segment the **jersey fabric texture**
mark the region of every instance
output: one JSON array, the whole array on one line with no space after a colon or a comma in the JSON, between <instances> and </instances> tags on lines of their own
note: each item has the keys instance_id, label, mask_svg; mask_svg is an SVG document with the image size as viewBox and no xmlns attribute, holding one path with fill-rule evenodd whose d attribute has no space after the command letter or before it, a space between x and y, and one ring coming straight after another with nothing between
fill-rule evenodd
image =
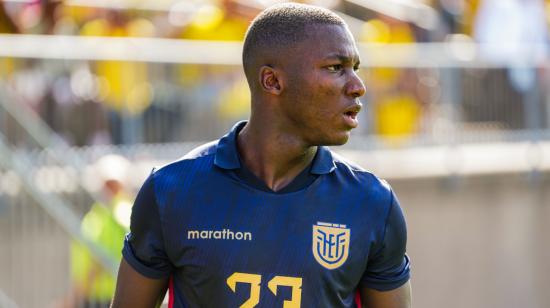
<instances>
[{"instance_id":1,"label":"jersey fabric texture","mask_svg":"<svg viewBox=\"0 0 550 308\"><path fill-rule=\"evenodd\" d=\"M172 278L171 303L176 307L355 307L354 297L357 289L364 286L381 291L395 289L407 282L410 276L409 259L405 253L406 241L405 220L397 199L388 184L362 169L344 161L325 147L319 147L311 166L289 185L291 189L274 192L258 183L241 165L236 146L237 133L246 123L241 121L226 135L219 140L199 147L177 161L152 172L139 192L133 208L130 233L125 237L123 257L136 271L150 278Z\"/></svg>"}]
</instances>

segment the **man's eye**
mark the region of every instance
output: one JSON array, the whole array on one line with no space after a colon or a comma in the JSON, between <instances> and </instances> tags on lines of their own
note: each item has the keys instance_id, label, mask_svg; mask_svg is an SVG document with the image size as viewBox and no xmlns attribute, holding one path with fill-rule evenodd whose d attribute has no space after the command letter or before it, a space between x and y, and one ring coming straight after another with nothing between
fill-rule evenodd
<instances>
[{"instance_id":1,"label":"man's eye","mask_svg":"<svg viewBox=\"0 0 550 308\"><path fill-rule=\"evenodd\" d=\"M343 65L339 64L335 64L337 65L331 65L327 67L328 70L332 72L340 71L343 67Z\"/></svg>"}]
</instances>

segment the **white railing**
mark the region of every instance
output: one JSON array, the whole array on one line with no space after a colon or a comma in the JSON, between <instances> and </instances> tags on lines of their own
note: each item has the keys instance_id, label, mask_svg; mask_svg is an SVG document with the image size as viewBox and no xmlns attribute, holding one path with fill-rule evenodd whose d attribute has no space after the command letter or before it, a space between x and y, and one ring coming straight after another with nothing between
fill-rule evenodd
<instances>
[{"instance_id":1,"label":"white railing","mask_svg":"<svg viewBox=\"0 0 550 308\"><path fill-rule=\"evenodd\" d=\"M28 35L0 34L0 57L30 58L41 59L98 60L141 61L155 63L171 63L237 65L241 65L242 42L186 40L182 39L77 36L57 35ZM359 43L358 47L363 60L362 65L366 67L394 67L398 68L433 67L535 67L546 66L549 59L547 55L539 51L547 49L542 45L485 45L459 39L453 42L437 43L393 44L371 44ZM511 57L495 59L485 55L483 50L507 49Z\"/></svg>"}]
</instances>

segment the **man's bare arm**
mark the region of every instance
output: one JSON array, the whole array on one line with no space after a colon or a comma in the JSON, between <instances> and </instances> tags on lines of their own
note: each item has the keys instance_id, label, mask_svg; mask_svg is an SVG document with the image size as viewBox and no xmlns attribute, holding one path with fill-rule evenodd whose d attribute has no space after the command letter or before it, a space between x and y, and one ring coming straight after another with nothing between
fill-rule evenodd
<instances>
[{"instance_id":1,"label":"man's bare arm","mask_svg":"<svg viewBox=\"0 0 550 308\"><path fill-rule=\"evenodd\" d=\"M409 280L407 283L396 289L388 291L378 291L373 289L367 288L361 288L361 300L363 308L411 308L411 285Z\"/></svg>"},{"instance_id":2,"label":"man's bare arm","mask_svg":"<svg viewBox=\"0 0 550 308\"><path fill-rule=\"evenodd\" d=\"M116 289L111 308L125 308L129 307L136 308L151 308L159 306L165 295L168 283L168 279L153 279L145 277L133 269L123 258L121 262L118 274Z\"/></svg>"}]
</instances>

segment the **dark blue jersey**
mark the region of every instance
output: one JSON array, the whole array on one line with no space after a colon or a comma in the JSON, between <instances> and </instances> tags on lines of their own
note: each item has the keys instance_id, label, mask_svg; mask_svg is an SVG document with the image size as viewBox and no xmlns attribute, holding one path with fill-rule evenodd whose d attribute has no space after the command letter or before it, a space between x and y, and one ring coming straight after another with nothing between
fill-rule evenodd
<instances>
[{"instance_id":1,"label":"dark blue jersey","mask_svg":"<svg viewBox=\"0 0 550 308\"><path fill-rule=\"evenodd\" d=\"M132 212L131 232L127 235L123 252L124 258L135 270L150 278L173 278L173 307L355 307L354 296L357 289L364 286L378 290L389 290L399 287L409 280L409 258L405 255L406 229L404 218L397 199L388 184L366 171L346 162L323 147L319 147L311 166L295 181L293 189L276 193L261 187L242 172L236 145L237 133L245 123L238 123L230 133L219 140L197 148L180 160L154 171L146 181L139 193Z\"/></svg>"}]
</instances>

